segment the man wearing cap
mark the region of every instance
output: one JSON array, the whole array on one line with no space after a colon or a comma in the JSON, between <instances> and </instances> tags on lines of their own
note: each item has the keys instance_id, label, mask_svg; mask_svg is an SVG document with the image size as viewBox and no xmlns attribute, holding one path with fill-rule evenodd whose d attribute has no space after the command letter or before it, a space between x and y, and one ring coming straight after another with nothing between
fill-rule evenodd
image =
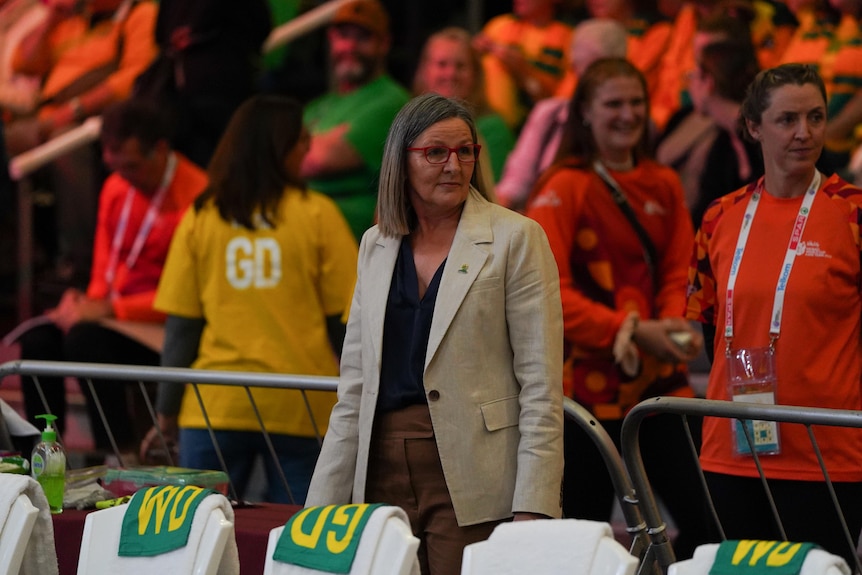
<instances>
[{"instance_id":1,"label":"man wearing cap","mask_svg":"<svg viewBox=\"0 0 862 575\"><path fill-rule=\"evenodd\" d=\"M378 0L354 0L343 5L338 9L327 32L330 55L331 90L305 107L305 122L312 135L310 149L303 162L302 173L311 188L331 196L342 211L357 239L373 224L377 195L377 176L382 161L383 147L390 125L396 113L409 99L408 93L385 72L385 62L390 46L389 21L388 14Z\"/></svg>"}]
</instances>

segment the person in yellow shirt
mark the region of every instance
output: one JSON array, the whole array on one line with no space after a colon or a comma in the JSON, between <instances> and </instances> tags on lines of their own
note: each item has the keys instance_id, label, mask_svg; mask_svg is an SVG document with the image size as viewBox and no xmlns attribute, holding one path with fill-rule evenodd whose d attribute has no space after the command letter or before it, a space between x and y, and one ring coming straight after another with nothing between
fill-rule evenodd
<instances>
[{"instance_id":1,"label":"person in yellow shirt","mask_svg":"<svg viewBox=\"0 0 862 575\"><path fill-rule=\"evenodd\" d=\"M341 321L355 281L358 248L346 221L332 200L306 188L299 176L301 163L309 147L310 135L302 125L302 108L296 101L278 96L256 96L244 102L233 116L215 152L209 168L210 185L190 209L178 227L158 289L155 307L168 314L162 365L205 369L336 376L344 328ZM336 399L334 392L306 392L308 406L299 390L256 388L251 391L277 452L288 486L283 485L278 465L264 455L268 481L267 501L303 504L319 451L319 442ZM244 389L220 386L200 386L200 394L237 495L242 498L255 458L268 453L252 406ZM202 469L222 468L194 393L182 394L182 386L161 384L158 399L159 425L167 437L179 439L180 466ZM141 446L142 456L157 442L155 428Z\"/></svg>"},{"instance_id":2,"label":"person in yellow shirt","mask_svg":"<svg viewBox=\"0 0 862 575\"><path fill-rule=\"evenodd\" d=\"M519 129L530 109L539 100L553 95L569 66L567 52L572 32L571 27L555 19L555 11L558 0L523 0L513 2L513 12L492 18L474 39L474 46L483 56L482 63L485 75L486 98L489 105L502 116L513 130Z\"/></svg>"}]
</instances>

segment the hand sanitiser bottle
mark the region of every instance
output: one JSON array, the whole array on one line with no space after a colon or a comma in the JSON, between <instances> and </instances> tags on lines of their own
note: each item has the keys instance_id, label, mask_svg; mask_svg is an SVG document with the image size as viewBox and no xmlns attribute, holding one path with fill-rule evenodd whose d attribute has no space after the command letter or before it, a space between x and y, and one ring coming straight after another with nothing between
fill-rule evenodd
<instances>
[{"instance_id":1,"label":"hand sanitiser bottle","mask_svg":"<svg viewBox=\"0 0 862 575\"><path fill-rule=\"evenodd\" d=\"M42 441L34 447L31 458L31 475L41 484L52 514L62 513L65 483L66 461L66 455L62 447L57 441L57 434L53 427L56 416L48 414L35 416L46 420L46 426L42 433Z\"/></svg>"}]
</instances>

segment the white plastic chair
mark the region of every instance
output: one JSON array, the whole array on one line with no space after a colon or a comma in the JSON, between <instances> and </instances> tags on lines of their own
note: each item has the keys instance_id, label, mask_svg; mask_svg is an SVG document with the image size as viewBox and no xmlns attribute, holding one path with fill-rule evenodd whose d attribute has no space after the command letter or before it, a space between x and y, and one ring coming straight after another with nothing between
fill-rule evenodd
<instances>
[{"instance_id":1,"label":"white plastic chair","mask_svg":"<svg viewBox=\"0 0 862 575\"><path fill-rule=\"evenodd\" d=\"M117 551L119 547L120 535L126 506L122 505L90 513L86 517L77 570L77 575L115 575L120 567L125 566L121 572L132 570L140 571L144 569L155 573L158 571L155 564L159 556L151 557L117 557ZM233 523L227 519L220 508L213 508L209 515L198 542L189 541L188 545L197 545L192 569L188 574L171 571L172 575L213 575L217 573L224 550L233 532Z\"/></svg>"},{"instance_id":2,"label":"white plastic chair","mask_svg":"<svg viewBox=\"0 0 862 575\"><path fill-rule=\"evenodd\" d=\"M25 494L20 494L13 503L0 533L0 573L8 575L18 575L39 511Z\"/></svg>"},{"instance_id":3,"label":"white plastic chair","mask_svg":"<svg viewBox=\"0 0 862 575\"><path fill-rule=\"evenodd\" d=\"M844 559L820 549L813 549L808 553L800 571L800 575L850 575L851 570ZM691 559L676 562L669 565L667 575L708 575L714 562L719 544L705 544L697 547Z\"/></svg>"},{"instance_id":4,"label":"white plastic chair","mask_svg":"<svg viewBox=\"0 0 862 575\"><path fill-rule=\"evenodd\" d=\"M563 568L569 575L632 575L636 572L639 562L638 558L633 556L612 537L610 526L605 523L569 519L565 520L539 520L520 523L506 523L499 525L488 540L468 545L463 554L461 575L482 575L506 571L506 562L513 572L522 572L522 566L505 559L511 554L523 556L528 552L535 557L554 557L547 566L531 559L525 561L534 565L529 571L530 575L549 575L561 572ZM501 530L515 532L515 536L494 537ZM518 539L533 530L536 535ZM582 528L583 538L577 535ZM592 551L585 550L592 544Z\"/></svg>"},{"instance_id":5,"label":"white plastic chair","mask_svg":"<svg viewBox=\"0 0 862 575\"><path fill-rule=\"evenodd\" d=\"M360 541L357 553L374 554L368 571L368 575L409 575L413 572L414 564L418 572L417 552L420 541L413 535L409 526L405 521L396 516L389 516L384 523L379 537L375 542L364 537ZM279 539L284 529L284 525L271 530L269 536L264 569L264 575L280 575L300 571L307 573L317 573L317 571L301 568L275 561L272 557Z\"/></svg>"}]
</instances>

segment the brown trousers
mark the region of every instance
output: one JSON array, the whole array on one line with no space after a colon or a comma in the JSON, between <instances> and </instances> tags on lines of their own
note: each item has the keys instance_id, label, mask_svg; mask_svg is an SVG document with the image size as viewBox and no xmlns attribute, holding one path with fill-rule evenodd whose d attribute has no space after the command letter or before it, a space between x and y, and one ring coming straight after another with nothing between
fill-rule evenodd
<instances>
[{"instance_id":1,"label":"brown trousers","mask_svg":"<svg viewBox=\"0 0 862 575\"><path fill-rule=\"evenodd\" d=\"M415 405L379 416L375 424L370 452L366 491L366 503L383 502L401 507L408 515L414 535L421 540L418 554L422 575L456 575L460 573L463 550L466 545L487 539L499 521L461 527L457 522L438 453L429 411L427 405Z\"/></svg>"}]
</instances>

